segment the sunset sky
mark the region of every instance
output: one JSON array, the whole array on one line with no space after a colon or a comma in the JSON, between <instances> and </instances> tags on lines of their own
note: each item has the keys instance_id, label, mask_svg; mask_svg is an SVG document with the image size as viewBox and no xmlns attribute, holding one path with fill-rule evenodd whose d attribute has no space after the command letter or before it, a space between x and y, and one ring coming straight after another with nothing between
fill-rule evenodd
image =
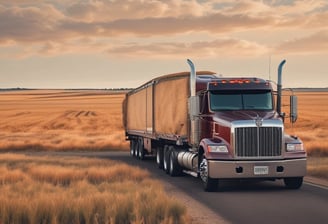
<instances>
[{"instance_id":1,"label":"sunset sky","mask_svg":"<svg viewBox=\"0 0 328 224\"><path fill-rule=\"evenodd\" d=\"M283 87L328 87L328 0L188 0L34 0L0 0L0 88L105 88L136 87L153 78L165 74L190 70L185 60L189 58L193 60L198 70L210 70L226 76L255 76L276 81L277 67L281 60L286 59L286 64L283 71Z\"/></svg>"}]
</instances>

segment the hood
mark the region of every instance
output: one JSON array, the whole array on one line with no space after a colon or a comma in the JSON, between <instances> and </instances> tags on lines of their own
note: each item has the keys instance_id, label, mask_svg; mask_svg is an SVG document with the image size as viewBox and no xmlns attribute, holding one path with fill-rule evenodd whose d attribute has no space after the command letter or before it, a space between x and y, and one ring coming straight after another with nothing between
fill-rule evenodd
<instances>
[{"instance_id":1,"label":"hood","mask_svg":"<svg viewBox=\"0 0 328 224\"><path fill-rule=\"evenodd\" d=\"M259 117L260 118L264 119L262 120L273 119L280 119L275 111L247 111L243 110L245 111L229 111L215 112L214 117L214 121L216 121L222 123L222 122L227 123L225 122L231 123L232 121L241 120L254 120Z\"/></svg>"}]
</instances>

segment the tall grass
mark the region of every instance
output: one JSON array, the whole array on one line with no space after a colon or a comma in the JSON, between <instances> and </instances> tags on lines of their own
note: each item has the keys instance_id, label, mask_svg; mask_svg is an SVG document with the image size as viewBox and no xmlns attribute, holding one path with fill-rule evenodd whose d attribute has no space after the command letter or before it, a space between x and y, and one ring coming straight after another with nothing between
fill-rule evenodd
<instances>
[{"instance_id":1,"label":"tall grass","mask_svg":"<svg viewBox=\"0 0 328 224\"><path fill-rule=\"evenodd\" d=\"M47 223L51 224L60 223L160 223L187 223L191 220L187 217L185 208L175 200L167 196L159 182L150 180L149 173L141 169L107 160L79 158L75 157L66 158L60 157L48 157L28 156L13 154L0 154L0 223Z\"/></svg>"}]
</instances>

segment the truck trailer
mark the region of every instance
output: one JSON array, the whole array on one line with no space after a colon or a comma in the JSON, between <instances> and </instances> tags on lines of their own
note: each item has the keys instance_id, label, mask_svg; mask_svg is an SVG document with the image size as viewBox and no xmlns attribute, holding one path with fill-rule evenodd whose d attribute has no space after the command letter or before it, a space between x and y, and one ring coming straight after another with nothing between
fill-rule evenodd
<instances>
[{"instance_id":1,"label":"truck trailer","mask_svg":"<svg viewBox=\"0 0 328 224\"><path fill-rule=\"evenodd\" d=\"M283 179L285 186L290 189L298 189L302 186L303 178L306 174L306 153L302 142L298 137L286 134L284 128L285 119L289 116L291 124L297 121L297 96L291 94L289 115L281 111L282 105L282 70L285 60L281 62L278 68L278 78L276 91L272 88L274 82L254 77L223 77L209 71L196 71L193 62L187 59L191 71L160 76L151 80L143 85L128 92L123 103L123 121L125 129L126 140L130 141L130 155L142 160L149 155L156 156L157 166L171 176L179 176L184 172L200 178L206 191L216 191L221 180L270 180Z\"/></svg>"}]
</instances>

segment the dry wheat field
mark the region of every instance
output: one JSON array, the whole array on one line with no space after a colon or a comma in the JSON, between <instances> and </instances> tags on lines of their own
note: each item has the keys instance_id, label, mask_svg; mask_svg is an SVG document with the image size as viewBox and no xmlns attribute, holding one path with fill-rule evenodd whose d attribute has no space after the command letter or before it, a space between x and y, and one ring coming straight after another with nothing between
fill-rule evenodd
<instances>
[{"instance_id":1,"label":"dry wheat field","mask_svg":"<svg viewBox=\"0 0 328 224\"><path fill-rule=\"evenodd\" d=\"M0 186L0 223L27 223L60 224L83 223L190 223L184 207L175 200L167 196L162 188L161 184L149 178L149 173L140 169L106 160L97 159L67 158L58 156L48 157L29 156L11 153L16 151L79 150L127 150L128 146L124 136L121 104L125 93L109 91L74 91L52 90L30 90L28 91L14 91L0 92L0 153Z\"/></svg>"},{"instance_id":2,"label":"dry wheat field","mask_svg":"<svg viewBox=\"0 0 328 224\"><path fill-rule=\"evenodd\" d=\"M174 199L168 197L159 182L150 179L149 173L144 170L109 160L95 159L77 157L41 156L4 153L0 157L0 224L33 224L37 223L48 224L66 224L79 223L83 224L104 223L118 224L143 223L161 223L166 224L190 223L185 207L180 204Z\"/></svg>"},{"instance_id":3,"label":"dry wheat field","mask_svg":"<svg viewBox=\"0 0 328 224\"><path fill-rule=\"evenodd\" d=\"M124 93L109 91L81 91L47 90L27 90L25 91L14 91L0 92L0 114L1 118L0 129L0 151L21 150L94 150L123 149L127 149L122 123L122 115L121 104L124 97Z\"/></svg>"},{"instance_id":4,"label":"dry wheat field","mask_svg":"<svg viewBox=\"0 0 328 224\"><path fill-rule=\"evenodd\" d=\"M128 146L125 140L122 122L122 102L125 96L124 92L93 90L27 90L23 91L14 91L0 92L0 114L1 118L0 129L0 151L21 150L103 150L117 149L128 150ZM299 114L297 123L293 125L286 123L286 131L291 134L301 137L305 144L306 149L309 155L314 156L328 156L328 141L322 141L328 138L328 92L295 92L299 97ZM283 111L288 112L288 106L286 103Z\"/></svg>"},{"instance_id":5,"label":"dry wheat field","mask_svg":"<svg viewBox=\"0 0 328 224\"><path fill-rule=\"evenodd\" d=\"M295 92L298 97L298 118L297 122L293 126L287 123L286 128L287 132L299 136L303 140L305 148L308 154L308 164L307 169L309 175L316 176L322 178L328 179L328 142L326 141L328 138L328 92ZM284 110L288 111L287 109Z\"/></svg>"},{"instance_id":6,"label":"dry wheat field","mask_svg":"<svg viewBox=\"0 0 328 224\"><path fill-rule=\"evenodd\" d=\"M0 223L138 223L190 223L184 207L174 200L166 195L158 182L151 180L147 172L108 160L77 158L30 156L12 153L17 151L78 150L128 150L122 123L122 102L124 98L124 92L92 90L27 90L0 92L0 153L0 184ZM297 123L293 125L286 123L286 131L302 138L309 156L308 163L308 174L328 179L328 144L326 140L328 136L328 92L313 93L309 92L295 92L299 97L299 115ZM285 102L283 111L288 112L288 106Z\"/></svg>"}]
</instances>

